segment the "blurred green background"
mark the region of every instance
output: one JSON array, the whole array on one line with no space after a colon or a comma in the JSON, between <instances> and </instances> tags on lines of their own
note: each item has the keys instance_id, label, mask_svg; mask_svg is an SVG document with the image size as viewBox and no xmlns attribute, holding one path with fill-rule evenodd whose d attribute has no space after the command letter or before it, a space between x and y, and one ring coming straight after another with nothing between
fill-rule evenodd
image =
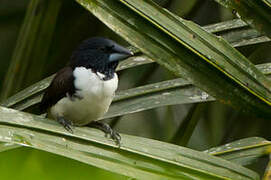
<instances>
[{"instance_id":1,"label":"blurred green background","mask_svg":"<svg viewBox=\"0 0 271 180\"><path fill-rule=\"evenodd\" d=\"M71 0L63 0L47 58L44 64L35 63L42 71L38 74L30 70L28 73L29 79L26 79L20 89L22 89L52 74L65 65L68 61L73 49L83 40L89 37L96 36L104 36L115 40L122 44L129 45L123 40L75 2ZM28 148L20 148L0 153L0 179L39 179L50 180L62 178L66 180L71 179L129 179L125 177L62 157L48 153ZM271 124L268 121L242 114L225 105L215 102L201 104L200 120L187 147L199 150L203 150L242 138L254 136L258 136L269 139L271 133L269 128ZM118 119L108 120L115 128L118 132L170 142L175 133L189 111L194 105L189 104L164 107L124 116ZM11 60L18 36L20 28L24 19L29 0L0 0L0 89L2 89L4 79ZM157 3L180 16L186 19L192 20L202 26L235 18L233 14L216 3L212 0L156 0ZM119 72L120 80L119 90L174 78L171 73L155 64L149 64ZM237 48L255 64L269 62L271 55L271 42ZM267 160L263 158L252 166L249 167L261 173ZM39 57L33 61L39 62ZM35 109L28 110L35 112Z\"/></svg>"}]
</instances>

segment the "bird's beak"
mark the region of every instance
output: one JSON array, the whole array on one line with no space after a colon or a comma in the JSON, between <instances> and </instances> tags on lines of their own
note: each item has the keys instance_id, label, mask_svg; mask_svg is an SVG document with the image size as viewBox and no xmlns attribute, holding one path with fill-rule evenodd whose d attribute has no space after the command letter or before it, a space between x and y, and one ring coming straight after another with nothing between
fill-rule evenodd
<instances>
[{"instance_id":1,"label":"bird's beak","mask_svg":"<svg viewBox=\"0 0 271 180\"><path fill-rule=\"evenodd\" d=\"M116 45L114 48L115 53L110 54L109 59L110 62L119 61L123 60L129 57L134 55L133 52L130 51L130 50L119 45Z\"/></svg>"}]
</instances>

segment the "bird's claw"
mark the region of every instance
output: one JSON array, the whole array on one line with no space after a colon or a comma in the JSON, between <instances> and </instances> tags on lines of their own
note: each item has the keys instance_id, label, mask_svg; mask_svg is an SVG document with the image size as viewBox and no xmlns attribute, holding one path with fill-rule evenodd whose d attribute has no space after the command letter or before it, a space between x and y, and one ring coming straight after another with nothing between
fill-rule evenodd
<instances>
[{"instance_id":1,"label":"bird's claw","mask_svg":"<svg viewBox=\"0 0 271 180\"><path fill-rule=\"evenodd\" d=\"M72 128L73 124L71 121L67 120L62 117L58 117L60 118L57 118L57 120L62 126L63 124L63 126L68 132L73 133L73 132Z\"/></svg>"},{"instance_id":2,"label":"bird's claw","mask_svg":"<svg viewBox=\"0 0 271 180\"><path fill-rule=\"evenodd\" d=\"M111 128L108 124L102 122L96 121L94 121L90 123L90 126L101 130L105 133L105 136L108 136L109 135L112 140L115 141L116 145L118 145L120 148L120 145L121 137L119 133Z\"/></svg>"},{"instance_id":3,"label":"bird's claw","mask_svg":"<svg viewBox=\"0 0 271 180\"><path fill-rule=\"evenodd\" d=\"M110 135L110 138L115 141L118 146L120 147L121 136L120 135L117 131L114 131L114 130L110 128L110 132L106 133L106 137L108 135Z\"/></svg>"}]
</instances>

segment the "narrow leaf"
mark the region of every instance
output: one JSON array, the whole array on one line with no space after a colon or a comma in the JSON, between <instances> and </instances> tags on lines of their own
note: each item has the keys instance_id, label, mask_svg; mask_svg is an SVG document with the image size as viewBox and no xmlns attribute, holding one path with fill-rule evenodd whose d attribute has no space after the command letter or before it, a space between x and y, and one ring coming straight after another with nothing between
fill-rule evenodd
<instances>
[{"instance_id":1,"label":"narrow leaf","mask_svg":"<svg viewBox=\"0 0 271 180\"><path fill-rule=\"evenodd\" d=\"M269 161L265 171L264 175L262 179L265 180L270 180L271 176L271 167L270 154L269 156Z\"/></svg>"},{"instance_id":2,"label":"narrow leaf","mask_svg":"<svg viewBox=\"0 0 271 180\"><path fill-rule=\"evenodd\" d=\"M5 77L2 90L0 96L0 100L4 100L12 94L20 89L27 84L30 84L41 78L42 69L47 60L47 55L51 42L53 34L55 27L56 21L62 2L61 0L50 0L46 1L40 0L31 0L27 9L27 12L22 26L20 32L14 52L12 57L11 62Z\"/></svg>"},{"instance_id":3,"label":"narrow leaf","mask_svg":"<svg viewBox=\"0 0 271 180\"><path fill-rule=\"evenodd\" d=\"M271 149L271 142L259 137L253 137L249 138L243 139L226 144L222 146L216 147L210 149L205 151L209 154L237 163L241 165L245 165L250 164L257 160L260 157L269 154Z\"/></svg>"},{"instance_id":4,"label":"narrow leaf","mask_svg":"<svg viewBox=\"0 0 271 180\"><path fill-rule=\"evenodd\" d=\"M108 118L142 111L162 106L169 105L191 103L214 101L215 99L211 96L197 88L187 81L181 78L171 80L153 84L139 87L122 91L116 93L116 96L110 108L108 113L103 118L107 117ZM50 82L52 77L48 77L11 97L1 104L7 107L11 107L18 110L23 110L32 106L40 102L42 95L42 91L48 86ZM266 75L271 74L271 62L266 64L262 64L255 66ZM148 59L141 58L136 56L133 60L127 60L130 61L134 61L134 59L140 59L140 63L145 63L153 62ZM114 107L119 104L122 108ZM132 63L125 62L125 66ZM138 98L135 102L134 100L138 95Z\"/></svg>"},{"instance_id":5,"label":"narrow leaf","mask_svg":"<svg viewBox=\"0 0 271 180\"><path fill-rule=\"evenodd\" d=\"M31 114L25 113L10 109L0 107L0 141L22 145L46 151L57 154L83 162L101 168L130 177L141 179L260 179L257 174L243 167L219 158L211 156L205 153L196 151L186 148L140 137L136 137L122 134L121 148L117 148L111 140L105 138L102 132L85 127L75 127L72 135L55 122Z\"/></svg>"},{"instance_id":6,"label":"narrow leaf","mask_svg":"<svg viewBox=\"0 0 271 180\"><path fill-rule=\"evenodd\" d=\"M222 102L231 105L237 109L262 116L270 116L270 109L269 105L270 93L269 88L270 81L255 68L245 57L229 46L226 42L211 35L189 21L180 21L170 14L149 1L120 1L124 4L114 1L101 0L101 1L78 0L79 3L86 8L113 30L150 57L178 76L184 77L197 86ZM227 88L227 92L222 90ZM134 12L138 13L137 16Z\"/></svg>"},{"instance_id":7,"label":"narrow leaf","mask_svg":"<svg viewBox=\"0 0 271 180\"><path fill-rule=\"evenodd\" d=\"M265 0L250 0L246 1L226 0L214 0L216 1L227 8L228 8L235 13L238 12L237 16L240 16L243 20L256 29L261 32L265 34L269 37L271 37L271 12L270 14L271 8L271 4L269 1Z\"/></svg>"},{"instance_id":8,"label":"narrow leaf","mask_svg":"<svg viewBox=\"0 0 271 180\"><path fill-rule=\"evenodd\" d=\"M22 147L22 146L17 144L11 143L0 142L0 152L6 151L17 148Z\"/></svg>"},{"instance_id":9,"label":"narrow leaf","mask_svg":"<svg viewBox=\"0 0 271 180\"><path fill-rule=\"evenodd\" d=\"M188 143L199 121L205 108L205 104L195 104L189 111L187 115L183 121L182 122L180 126L177 130L177 131L174 135L171 141L172 143L183 146L187 146Z\"/></svg>"}]
</instances>

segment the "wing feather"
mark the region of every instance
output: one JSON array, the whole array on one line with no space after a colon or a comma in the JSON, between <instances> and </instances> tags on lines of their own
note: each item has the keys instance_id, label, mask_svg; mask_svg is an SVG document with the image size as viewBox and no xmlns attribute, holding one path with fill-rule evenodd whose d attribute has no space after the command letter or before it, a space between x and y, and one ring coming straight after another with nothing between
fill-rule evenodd
<instances>
[{"instance_id":1,"label":"wing feather","mask_svg":"<svg viewBox=\"0 0 271 180\"><path fill-rule=\"evenodd\" d=\"M71 96L75 93L74 81L73 70L72 68L67 66L68 67L65 67L59 71L58 72L47 89L46 89L41 102L40 104L40 108L41 112L46 112L48 108L52 106L58 102L58 101L64 97L66 97L67 93Z\"/></svg>"}]
</instances>

